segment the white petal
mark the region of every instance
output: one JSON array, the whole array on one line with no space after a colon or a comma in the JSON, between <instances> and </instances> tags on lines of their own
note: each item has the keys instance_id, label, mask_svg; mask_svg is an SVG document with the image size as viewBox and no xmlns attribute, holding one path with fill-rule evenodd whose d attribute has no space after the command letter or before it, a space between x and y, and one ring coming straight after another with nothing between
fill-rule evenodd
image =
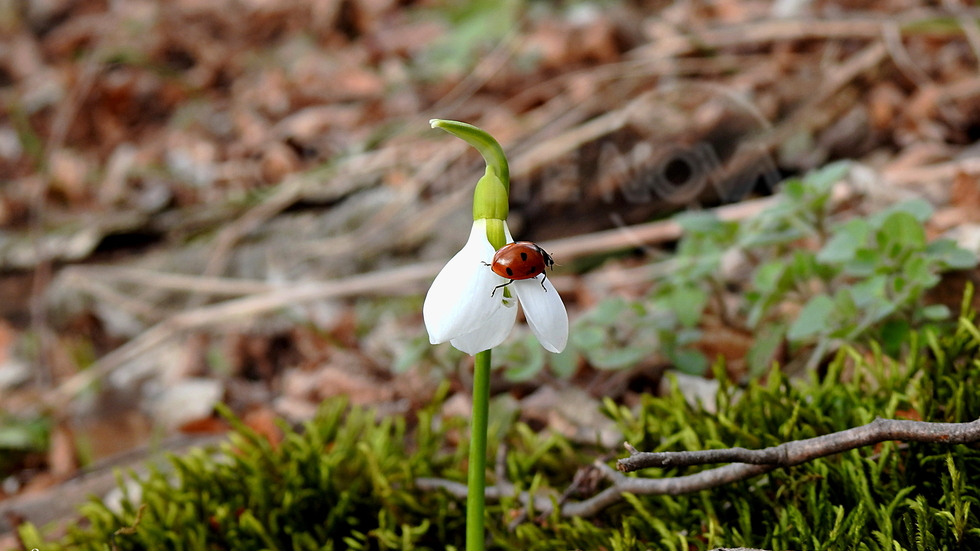
<instances>
[{"instance_id":1,"label":"white petal","mask_svg":"<svg viewBox=\"0 0 980 551\"><path fill-rule=\"evenodd\" d=\"M515 323L517 311L516 300L512 299L506 301L510 304L500 308L486 320L486 323L473 332L454 338L449 342L456 348L470 355L495 347L502 343L510 333ZM498 291L498 299L501 291Z\"/></svg>"},{"instance_id":2,"label":"white petal","mask_svg":"<svg viewBox=\"0 0 980 551\"><path fill-rule=\"evenodd\" d=\"M483 262L490 263L495 251L486 238L486 220L476 220L473 225L467 244L447 263L436 277L426 296L423 307L423 318L432 344L444 342L476 330L501 307L500 295L491 296L494 287L507 281L492 272Z\"/></svg>"},{"instance_id":3,"label":"white petal","mask_svg":"<svg viewBox=\"0 0 980 551\"><path fill-rule=\"evenodd\" d=\"M503 222L504 234L505 232L506 243L511 243L515 242L510 231L508 226L506 220Z\"/></svg>"},{"instance_id":4,"label":"white petal","mask_svg":"<svg viewBox=\"0 0 980 551\"><path fill-rule=\"evenodd\" d=\"M529 326L543 347L550 352L558 353L565 349L568 336L568 319L566 311L560 296L548 278L544 280L542 289L541 277L531 279L515 281L512 286L515 290L522 306Z\"/></svg>"}]
</instances>

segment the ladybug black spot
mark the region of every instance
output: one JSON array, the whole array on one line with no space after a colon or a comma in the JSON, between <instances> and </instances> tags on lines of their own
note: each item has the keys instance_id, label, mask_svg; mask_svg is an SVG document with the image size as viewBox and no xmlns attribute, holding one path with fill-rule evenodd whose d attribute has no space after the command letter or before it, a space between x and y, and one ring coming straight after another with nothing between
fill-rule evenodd
<instances>
[{"instance_id":1,"label":"ladybug black spot","mask_svg":"<svg viewBox=\"0 0 980 551\"><path fill-rule=\"evenodd\" d=\"M506 268L506 271L509 276L511 276L513 275L513 271L510 267Z\"/></svg>"},{"instance_id":2,"label":"ladybug black spot","mask_svg":"<svg viewBox=\"0 0 980 551\"><path fill-rule=\"evenodd\" d=\"M527 261L528 257L527 253L523 252L520 253L522 261Z\"/></svg>"}]
</instances>

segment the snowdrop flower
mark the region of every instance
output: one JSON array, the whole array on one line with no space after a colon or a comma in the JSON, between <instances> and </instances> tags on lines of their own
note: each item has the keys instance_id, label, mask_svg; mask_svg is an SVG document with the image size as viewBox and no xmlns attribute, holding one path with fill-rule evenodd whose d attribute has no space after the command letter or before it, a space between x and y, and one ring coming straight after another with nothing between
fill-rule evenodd
<instances>
[{"instance_id":1,"label":"snowdrop flower","mask_svg":"<svg viewBox=\"0 0 980 551\"><path fill-rule=\"evenodd\" d=\"M464 123L434 119L430 123L435 128L441 128L466 141L478 149L487 161L486 173L478 182L474 192L473 213L474 222L466 244L443 268L435 279L426 296L423 307L423 317L432 345L448 341L456 348L471 355L493 348L505 340L515 324L518 301L522 304L528 324L544 348L555 353L561 352L567 343L568 321L566 310L555 288L542 272L533 278L511 280L495 273L491 268L495 251L514 241L506 224L509 207L509 171L506 159L498 143L482 130Z\"/></svg>"},{"instance_id":2,"label":"snowdrop flower","mask_svg":"<svg viewBox=\"0 0 980 551\"><path fill-rule=\"evenodd\" d=\"M473 224L467 244L447 264L436 277L426 296L423 308L423 316L431 343L436 344L448 341L456 348L471 355L493 348L503 342L515 324L518 301L522 304L528 324L544 348L555 353L561 352L567 343L568 329L567 313L559 295L550 281L542 274L534 278L514 281L504 289L513 289L516 298L495 288L510 281L494 273L490 267L495 251L487 236L488 223L501 222L507 243L512 243L513 239L504 220L476 219Z\"/></svg>"},{"instance_id":3,"label":"snowdrop flower","mask_svg":"<svg viewBox=\"0 0 980 551\"><path fill-rule=\"evenodd\" d=\"M448 341L457 349L475 356L473 364L473 392L467 492L466 550L483 551L486 536L484 522L488 419L490 389L491 349L507 337L515 322L518 302L522 303L528 324L543 346L553 352L563 351L568 335L567 313L557 292L544 274L545 267L552 264L550 257L531 244L519 244L500 250L514 241L506 224L509 207L509 169L503 150L493 137L478 128L462 122L433 119L430 124L466 141L481 153L487 164L486 173L479 181L474 192L473 223L467 243L440 271L426 295L423 307L424 322L432 345Z\"/></svg>"}]
</instances>

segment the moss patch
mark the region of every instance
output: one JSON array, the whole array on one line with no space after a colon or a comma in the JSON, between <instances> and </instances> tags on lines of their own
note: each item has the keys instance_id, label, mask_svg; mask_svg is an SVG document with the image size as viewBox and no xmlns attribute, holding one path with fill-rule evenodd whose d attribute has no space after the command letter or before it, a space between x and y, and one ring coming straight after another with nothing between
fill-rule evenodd
<instances>
[{"instance_id":1,"label":"moss patch","mask_svg":"<svg viewBox=\"0 0 980 551\"><path fill-rule=\"evenodd\" d=\"M56 544L42 542L34 525L20 527L25 545L47 550L226 549L443 549L463 546L463 503L441 492L421 492L412 485L415 477L442 477L465 482L465 440L460 423L435 420L436 403L422 413L412 427L402 418L377 419L373 413L335 401L324 405L316 419L298 431L291 430L278 448L240 424L229 442L216 453L200 451L172 459L172 473L153 472L142 487L143 516L136 522L139 506L127 502L119 514L94 501L83 508L85 520ZM487 518L493 549L556 550L709 549L725 545L782 549L830 549L907 550L980 548L980 524L977 520L980 454L974 445L888 444L851 451L726 486L685 496L628 496L593 519L562 519L558 515L506 529L520 508L513 498L489 506ZM766 383L739 388L726 381L720 386L716 415L689 406L677 391L664 398L647 397L638 413L609 402L605 408L632 444L645 451L688 450L735 446L757 448L863 425L877 416L963 423L980 417L980 332L968 318L954 327L911 334L910 351L900 363L880 354L863 355L844 348L821 376L794 383L774 372ZM576 470L603 451L578 447L553 434L537 434L517 423L506 433L508 477L522 488L566 488ZM696 472L703 466L678 469L647 469L641 476L671 476Z\"/></svg>"}]
</instances>

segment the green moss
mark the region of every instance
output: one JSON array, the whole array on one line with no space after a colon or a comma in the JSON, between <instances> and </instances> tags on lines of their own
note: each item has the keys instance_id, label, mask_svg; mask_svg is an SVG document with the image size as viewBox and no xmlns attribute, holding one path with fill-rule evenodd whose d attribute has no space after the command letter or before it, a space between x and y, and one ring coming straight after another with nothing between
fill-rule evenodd
<instances>
[{"instance_id":1,"label":"green moss","mask_svg":"<svg viewBox=\"0 0 980 551\"><path fill-rule=\"evenodd\" d=\"M335 401L324 405L316 419L297 432L291 430L278 448L240 424L230 443L214 454L199 451L172 459L173 473L154 472L143 485L143 517L136 523L139 506L127 503L118 515L96 501L84 506L85 524L74 527L58 544L40 544L35 526L25 525L21 531L28 548L102 550L157 549L442 549L463 547L464 514L461 502L443 493L417 491L412 480L425 475L465 481L465 443L459 423L432 423L437 404L422 412L412 428L401 418L376 420L374 413ZM850 451L719 488L683 496L628 496L593 519L560 519L556 514L507 529L520 507L513 498L488 507L488 525L494 549L553 550L709 549L721 546L778 549L865 549L870 550L979 549L980 454L975 446L889 443ZM980 418L980 333L966 318L957 327L911 334L910 352L900 363L878 352L867 357L844 348L823 374L805 382L790 382L775 371L765 383L739 388L723 380L715 415L690 406L676 391L664 398L646 397L637 412L608 402L605 409L636 448L653 451L743 446L757 448L845 429L882 417L920 417L926 421L963 422ZM518 423L507 434L507 474L520 488L566 488L576 469L603 452L574 446L554 434L536 434ZM706 467L647 470L639 475L655 477L689 474Z\"/></svg>"}]
</instances>

